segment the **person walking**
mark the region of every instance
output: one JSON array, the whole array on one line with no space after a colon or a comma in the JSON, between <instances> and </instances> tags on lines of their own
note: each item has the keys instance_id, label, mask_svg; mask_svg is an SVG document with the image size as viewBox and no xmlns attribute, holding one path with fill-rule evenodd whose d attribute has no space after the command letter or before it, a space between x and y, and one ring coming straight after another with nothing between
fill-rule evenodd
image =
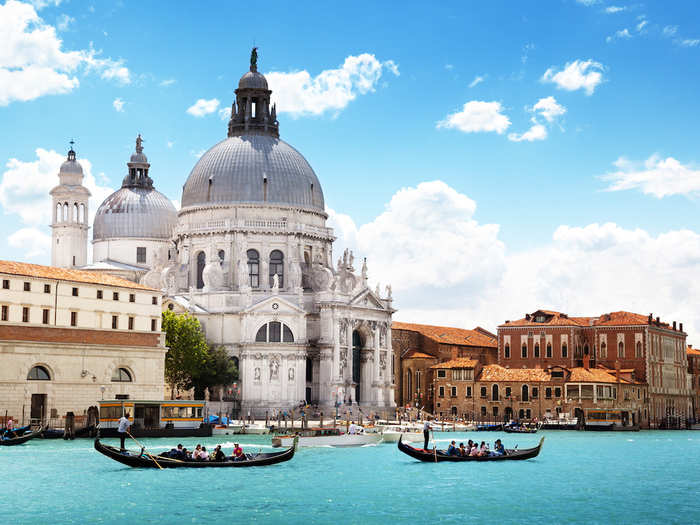
<instances>
[{"instance_id":1,"label":"person walking","mask_svg":"<svg viewBox=\"0 0 700 525\"><path fill-rule=\"evenodd\" d=\"M131 423L129 420L130 415L127 411L119 420L117 432L118 432L120 439L120 447L121 451L125 451L125 440L128 429L131 425Z\"/></svg>"},{"instance_id":2,"label":"person walking","mask_svg":"<svg viewBox=\"0 0 700 525\"><path fill-rule=\"evenodd\" d=\"M424 450L428 450L428 446L430 435L431 427L428 417L424 422L423 432L424 436Z\"/></svg>"}]
</instances>

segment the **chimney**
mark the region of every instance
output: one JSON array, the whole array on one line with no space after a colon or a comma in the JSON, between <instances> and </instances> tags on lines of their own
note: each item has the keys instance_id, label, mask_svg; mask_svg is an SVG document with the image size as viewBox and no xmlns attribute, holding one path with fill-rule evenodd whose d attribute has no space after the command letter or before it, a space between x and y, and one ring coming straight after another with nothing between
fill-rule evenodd
<instances>
[{"instance_id":1,"label":"chimney","mask_svg":"<svg viewBox=\"0 0 700 525\"><path fill-rule=\"evenodd\" d=\"M676 331L676 321L673 321L673 330Z\"/></svg>"},{"instance_id":2,"label":"chimney","mask_svg":"<svg viewBox=\"0 0 700 525\"><path fill-rule=\"evenodd\" d=\"M651 312L648 317L648 324L650 324L651 325L653 321L653 315Z\"/></svg>"},{"instance_id":3,"label":"chimney","mask_svg":"<svg viewBox=\"0 0 700 525\"><path fill-rule=\"evenodd\" d=\"M590 356L589 354L585 354L583 358L583 366L585 370L589 370L590 368Z\"/></svg>"},{"instance_id":4,"label":"chimney","mask_svg":"<svg viewBox=\"0 0 700 525\"><path fill-rule=\"evenodd\" d=\"M660 323L660 318L658 315L656 318L656 325L658 326Z\"/></svg>"},{"instance_id":5,"label":"chimney","mask_svg":"<svg viewBox=\"0 0 700 525\"><path fill-rule=\"evenodd\" d=\"M679 326L679 331L682 332L683 332L683 323L680 323Z\"/></svg>"},{"instance_id":6,"label":"chimney","mask_svg":"<svg viewBox=\"0 0 700 525\"><path fill-rule=\"evenodd\" d=\"M456 360L458 357L458 350L457 348L453 346L451 349L451 358L452 360Z\"/></svg>"},{"instance_id":7,"label":"chimney","mask_svg":"<svg viewBox=\"0 0 700 525\"><path fill-rule=\"evenodd\" d=\"M526 314L525 317L525 318L528 322L530 319L530 314Z\"/></svg>"},{"instance_id":8,"label":"chimney","mask_svg":"<svg viewBox=\"0 0 700 525\"><path fill-rule=\"evenodd\" d=\"M619 385L620 382L620 364L619 360L616 360L615 363L615 370L616 380Z\"/></svg>"}]
</instances>

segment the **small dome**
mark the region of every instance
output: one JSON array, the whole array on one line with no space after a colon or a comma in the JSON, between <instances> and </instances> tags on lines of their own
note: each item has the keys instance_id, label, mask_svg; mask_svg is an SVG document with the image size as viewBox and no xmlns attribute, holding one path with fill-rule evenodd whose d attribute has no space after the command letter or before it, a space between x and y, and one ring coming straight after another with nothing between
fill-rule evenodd
<instances>
[{"instance_id":1,"label":"small dome","mask_svg":"<svg viewBox=\"0 0 700 525\"><path fill-rule=\"evenodd\" d=\"M135 163L148 163L148 160L145 154L141 153L133 153L130 158L130 162Z\"/></svg>"},{"instance_id":2,"label":"small dome","mask_svg":"<svg viewBox=\"0 0 700 525\"><path fill-rule=\"evenodd\" d=\"M230 137L220 142L204 153L192 170L183 188L182 207L197 205L201 206L243 203L265 203L307 208L324 212L324 197L318 178L305 158L294 148L278 138L266 135L245 135Z\"/></svg>"},{"instance_id":3,"label":"small dome","mask_svg":"<svg viewBox=\"0 0 700 525\"><path fill-rule=\"evenodd\" d=\"M76 160L68 160L63 162L60 168L60 173L67 174L78 174L83 175L83 170L81 164Z\"/></svg>"},{"instance_id":4,"label":"small dome","mask_svg":"<svg viewBox=\"0 0 700 525\"><path fill-rule=\"evenodd\" d=\"M240 78L238 89L261 89L268 90L268 84L266 78L260 73L256 71L248 71Z\"/></svg>"},{"instance_id":5,"label":"small dome","mask_svg":"<svg viewBox=\"0 0 700 525\"><path fill-rule=\"evenodd\" d=\"M107 198L97 210L93 225L93 240L97 241L116 238L144 238L167 239L171 237L177 221L177 212L171 201L157 190L137 187L123 187Z\"/></svg>"}]
</instances>

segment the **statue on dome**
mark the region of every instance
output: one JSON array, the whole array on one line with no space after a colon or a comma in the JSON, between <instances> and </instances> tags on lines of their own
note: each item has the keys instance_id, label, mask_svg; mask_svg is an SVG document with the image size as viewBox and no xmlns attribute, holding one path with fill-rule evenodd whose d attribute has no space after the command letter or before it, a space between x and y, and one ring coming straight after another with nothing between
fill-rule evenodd
<instances>
[{"instance_id":1,"label":"statue on dome","mask_svg":"<svg viewBox=\"0 0 700 525\"><path fill-rule=\"evenodd\" d=\"M136 139L136 153L141 154L143 153L143 148L142 144L143 140L140 134L141 133L139 133Z\"/></svg>"},{"instance_id":2,"label":"statue on dome","mask_svg":"<svg viewBox=\"0 0 700 525\"><path fill-rule=\"evenodd\" d=\"M251 52L250 63L251 70L257 70L257 57L258 59L257 47L253 47Z\"/></svg>"}]
</instances>

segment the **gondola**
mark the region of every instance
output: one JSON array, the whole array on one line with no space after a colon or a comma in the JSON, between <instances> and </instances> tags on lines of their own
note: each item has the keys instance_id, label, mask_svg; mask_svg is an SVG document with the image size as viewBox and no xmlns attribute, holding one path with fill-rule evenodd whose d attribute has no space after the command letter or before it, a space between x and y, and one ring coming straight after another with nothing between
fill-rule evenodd
<instances>
[{"instance_id":1,"label":"gondola","mask_svg":"<svg viewBox=\"0 0 700 525\"><path fill-rule=\"evenodd\" d=\"M501 431L503 428L503 424L484 424L480 425L477 425L477 431Z\"/></svg>"},{"instance_id":2,"label":"gondola","mask_svg":"<svg viewBox=\"0 0 700 525\"><path fill-rule=\"evenodd\" d=\"M123 453L117 448L101 443L99 439L94 440L94 449L107 457L127 466L137 468L215 468L266 466L287 461L293 458L295 450L294 446L280 452L251 454L246 454L246 460L233 461L229 460L220 462L212 461L185 461L159 456L153 456L145 452L138 454L127 451Z\"/></svg>"},{"instance_id":3,"label":"gondola","mask_svg":"<svg viewBox=\"0 0 700 525\"><path fill-rule=\"evenodd\" d=\"M539 454L544 440L543 436L536 447L527 449L506 449L506 454L499 456L457 456L447 455L446 450L427 450L416 448L402 442L402 438L399 439L398 446L400 451L418 460L426 462L450 462L473 461L492 461L515 460L525 460L537 457Z\"/></svg>"},{"instance_id":4,"label":"gondola","mask_svg":"<svg viewBox=\"0 0 700 525\"><path fill-rule=\"evenodd\" d=\"M504 426L503 431L507 433L526 434L533 434L537 433L540 427L538 426L534 428L523 428L515 426Z\"/></svg>"},{"instance_id":5,"label":"gondola","mask_svg":"<svg viewBox=\"0 0 700 525\"><path fill-rule=\"evenodd\" d=\"M6 437L7 434L0 438L0 446L10 446L22 444L40 435L43 429L39 427L39 429L33 432L30 430L25 430L25 433L13 438ZM18 429L16 430L20 431L23 429Z\"/></svg>"}]
</instances>

